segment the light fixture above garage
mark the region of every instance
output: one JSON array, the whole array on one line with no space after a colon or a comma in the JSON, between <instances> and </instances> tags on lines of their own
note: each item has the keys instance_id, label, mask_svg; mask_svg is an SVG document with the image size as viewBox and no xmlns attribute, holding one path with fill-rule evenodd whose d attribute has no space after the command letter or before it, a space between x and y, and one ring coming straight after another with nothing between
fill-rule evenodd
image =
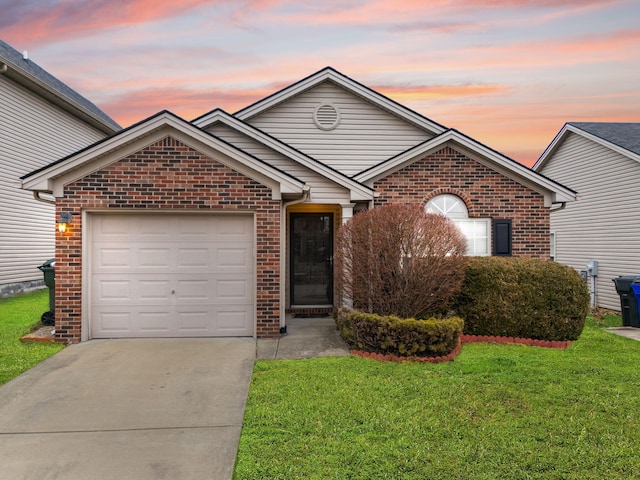
<instances>
[{"instance_id":1,"label":"light fixture above garage","mask_svg":"<svg viewBox=\"0 0 640 480\"><path fill-rule=\"evenodd\" d=\"M68 229L69 225L72 221L73 216L71 212L61 212L60 216L56 223L57 224L57 228L60 233L65 233Z\"/></svg>"}]
</instances>

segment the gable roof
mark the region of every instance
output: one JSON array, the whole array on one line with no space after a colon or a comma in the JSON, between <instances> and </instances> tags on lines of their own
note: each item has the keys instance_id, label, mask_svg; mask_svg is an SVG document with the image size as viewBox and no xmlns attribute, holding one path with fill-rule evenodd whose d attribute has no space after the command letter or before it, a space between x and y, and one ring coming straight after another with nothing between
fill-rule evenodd
<instances>
[{"instance_id":1,"label":"gable roof","mask_svg":"<svg viewBox=\"0 0 640 480\"><path fill-rule=\"evenodd\" d=\"M107 134L111 134L121 129L120 125L94 104L43 69L31 60L25 59L24 56L4 41L0 40L0 74L3 74L14 81L90 124Z\"/></svg>"},{"instance_id":2,"label":"gable roof","mask_svg":"<svg viewBox=\"0 0 640 480\"><path fill-rule=\"evenodd\" d=\"M185 120L170 112L165 110L77 152L21 177L22 189L51 193L56 197L63 196L63 186L139 150L167 136L171 136L209 156L213 156L224 164L265 185L272 189L274 199L280 199L284 195L301 196L306 187L302 181L289 174L270 165L221 139L202 130Z\"/></svg>"},{"instance_id":3,"label":"gable roof","mask_svg":"<svg viewBox=\"0 0 640 480\"><path fill-rule=\"evenodd\" d=\"M525 185L545 196L545 204L549 206L554 203L559 203L576 200L577 192L559 183L554 181L493 149L454 129L449 129L439 135L354 176L356 180L369 184L405 167L415 161L439 150L445 146L450 145L464 153L471 158L483 164L521 184Z\"/></svg>"},{"instance_id":4,"label":"gable roof","mask_svg":"<svg viewBox=\"0 0 640 480\"><path fill-rule=\"evenodd\" d=\"M368 187L322 162L315 159L259 129L250 125L220 109L216 109L190 122L200 128L205 129L218 122L226 125L259 142L320 175L349 190L353 201L362 200L372 200L373 190Z\"/></svg>"},{"instance_id":5,"label":"gable roof","mask_svg":"<svg viewBox=\"0 0 640 480\"><path fill-rule=\"evenodd\" d=\"M326 67L321 70L236 112L234 116L244 121L248 120L271 108L276 106L324 82L329 81L337 85L384 110L424 130L436 135L446 130L444 126L377 92L330 67Z\"/></svg>"},{"instance_id":6,"label":"gable roof","mask_svg":"<svg viewBox=\"0 0 640 480\"><path fill-rule=\"evenodd\" d=\"M538 171L555 152L571 132L593 141L630 158L640 161L640 123L608 122L567 122L545 150L533 166L534 170Z\"/></svg>"}]
</instances>

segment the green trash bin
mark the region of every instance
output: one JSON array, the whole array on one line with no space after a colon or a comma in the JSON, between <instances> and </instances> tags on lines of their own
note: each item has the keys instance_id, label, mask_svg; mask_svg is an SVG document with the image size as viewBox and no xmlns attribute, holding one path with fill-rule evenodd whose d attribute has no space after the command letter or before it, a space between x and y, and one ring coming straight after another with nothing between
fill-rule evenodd
<instances>
[{"instance_id":1,"label":"green trash bin","mask_svg":"<svg viewBox=\"0 0 640 480\"><path fill-rule=\"evenodd\" d=\"M55 307L55 259L49 259L37 268L43 272L44 278L44 282L49 290L49 311L42 314L41 321L43 325L51 326L55 324L55 319L54 315Z\"/></svg>"}]
</instances>

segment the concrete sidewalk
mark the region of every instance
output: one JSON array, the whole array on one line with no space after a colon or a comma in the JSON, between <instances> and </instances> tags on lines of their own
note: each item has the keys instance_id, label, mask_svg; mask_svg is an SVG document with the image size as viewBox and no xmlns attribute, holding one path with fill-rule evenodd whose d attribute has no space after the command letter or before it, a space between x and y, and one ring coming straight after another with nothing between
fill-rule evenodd
<instances>
[{"instance_id":1,"label":"concrete sidewalk","mask_svg":"<svg viewBox=\"0 0 640 480\"><path fill-rule=\"evenodd\" d=\"M617 335L622 336L638 341L640 341L640 328L627 326L622 327L612 327L605 329L608 331Z\"/></svg>"},{"instance_id":2,"label":"concrete sidewalk","mask_svg":"<svg viewBox=\"0 0 640 480\"><path fill-rule=\"evenodd\" d=\"M0 387L0 479L63 479L68 480L137 479L231 479L256 350L256 342L253 338L94 340L70 346L22 375Z\"/></svg>"},{"instance_id":3,"label":"concrete sidewalk","mask_svg":"<svg viewBox=\"0 0 640 480\"><path fill-rule=\"evenodd\" d=\"M294 359L350 355L350 351L338 332L334 319L330 317L287 318L287 334L277 339L257 339L257 359Z\"/></svg>"}]
</instances>

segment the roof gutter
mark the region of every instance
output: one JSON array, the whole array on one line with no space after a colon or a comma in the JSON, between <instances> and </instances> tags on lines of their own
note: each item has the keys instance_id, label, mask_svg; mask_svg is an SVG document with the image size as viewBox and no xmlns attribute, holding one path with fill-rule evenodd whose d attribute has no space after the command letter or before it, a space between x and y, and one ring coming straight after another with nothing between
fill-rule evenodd
<instances>
[{"instance_id":1,"label":"roof gutter","mask_svg":"<svg viewBox=\"0 0 640 480\"><path fill-rule=\"evenodd\" d=\"M287 256L282 254L286 251L286 226L287 222L286 213L288 207L300 203L307 201L310 197L310 186L304 184L301 198L294 200L282 203L280 219L280 272L281 278L285 275ZM282 334L286 333L286 319L285 321L286 310L285 306L286 300L286 281L280 281L280 333Z\"/></svg>"},{"instance_id":2,"label":"roof gutter","mask_svg":"<svg viewBox=\"0 0 640 480\"><path fill-rule=\"evenodd\" d=\"M7 71L8 69L8 67L6 63L0 63L0 73L3 73Z\"/></svg>"},{"instance_id":3,"label":"roof gutter","mask_svg":"<svg viewBox=\"0 0 640 480\"><path fill-rule=\"evenodd\" d=\"M558 203L560 204L560 206L556 208L550 208L549 212L555 212L563 210L566 206L566 202L554 202L553 205L558 205Z\"/></svg>"},{"instance_id":4,"label":"roof gutter","mask_svg":"<svg viewBox=\"0 0 640 480\"><path fill-rule=\"evenodd\" d=\"M53 200L47 199L40 196L41 193L44 193L40 191L33 191L33 196L35 200L44 203L54 205L57 203Z\"/></svg>"}]
</instances>

